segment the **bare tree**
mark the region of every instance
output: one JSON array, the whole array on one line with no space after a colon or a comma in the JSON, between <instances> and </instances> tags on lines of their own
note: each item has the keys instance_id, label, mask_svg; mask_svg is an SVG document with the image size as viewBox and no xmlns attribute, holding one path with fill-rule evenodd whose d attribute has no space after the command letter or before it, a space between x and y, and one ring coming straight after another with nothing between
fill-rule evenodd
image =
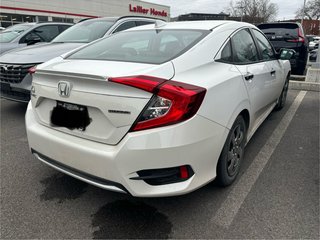
<instances>
[{"instance_id":1,"label":"bare tree","mask_svg":"<svg viewBox=\"0 0 320 240\"><path fill-rule=\"evenodd\" d=\"M313 19L318 20L320 19L320 0L310 0L306 2L305 11L304 15L303 12L303 6L300 7L296 12L296 18L299 18L306 17L311 20Z\"/></svg>"},{"instance_id":2,"label":"bare tree","mask_svg":"<svg viewBox=\"0 0 320 240\"><path fill-rule=\"evenodd\" d=\"M236 0L235 2L231 0L229 6L226 10L226 12L230 14L231 17L239 18L243 19L243 21L254 23L267 22L275 20L276 15L277 17L278 8L277 4L269 2L271 1L269 0Z\"/></svg>"}]
</instances>

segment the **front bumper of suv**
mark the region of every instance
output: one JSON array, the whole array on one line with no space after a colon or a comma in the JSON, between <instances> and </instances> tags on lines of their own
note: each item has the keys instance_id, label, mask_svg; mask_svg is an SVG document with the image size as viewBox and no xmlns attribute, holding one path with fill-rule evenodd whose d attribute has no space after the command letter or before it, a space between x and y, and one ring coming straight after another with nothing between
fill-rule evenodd
<instances>
[{"instance_id":1,"label":"front bumper of suv","mask_svg":"<svg viewBox=\"0 0 320 240\"><path fill-rule=\"evenodd\" d=\"M28 72L29 68L36 64L28 64L16 65L10 64L0 63L0 74L1 94L1 98L9 99L10 100L19 102L23 102L27 103L30 99L30 91L32 83L32 76Z\"/></svg>"}]
</instances>

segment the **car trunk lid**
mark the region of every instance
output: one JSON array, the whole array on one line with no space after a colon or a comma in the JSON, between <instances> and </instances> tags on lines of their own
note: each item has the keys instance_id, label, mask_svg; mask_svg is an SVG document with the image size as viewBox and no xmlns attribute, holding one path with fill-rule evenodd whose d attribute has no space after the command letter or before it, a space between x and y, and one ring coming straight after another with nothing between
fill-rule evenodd
<instances>
[{"instance_id":1,"label":"car trunk lid","mask_svg":"<svg viewBox=\"0 0 320 240\"><path fill-rule=\"evenodd\" d=\"M59 131L96 141L114 145L118 143L125 135L131 127L152 96L151 93L135 88L111 82L106 79L113 77L140 75L147 75L160 78L171 79L175 73L171 61L160 65L106 61L66 60L64 61L45 64L45 71L41 65L33 77L33 87L31 93L31 99L36 115L38 121L42 124Z\"/></svg>"}]
</instances>

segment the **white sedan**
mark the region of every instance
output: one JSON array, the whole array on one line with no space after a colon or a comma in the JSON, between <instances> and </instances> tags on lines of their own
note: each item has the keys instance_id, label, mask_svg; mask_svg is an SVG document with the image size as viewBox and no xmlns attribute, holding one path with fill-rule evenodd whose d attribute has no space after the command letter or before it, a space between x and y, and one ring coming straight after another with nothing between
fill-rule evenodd
<instances>
[{"instance_id":1,"label":"white sedan","mask_svg":"<svg viewBox=\"0 0 320 240\"><path fill-rule=\"evenodd\" d=\"M290 72L289 58L295 52L288 50L276 53L264 34L254 26L246 23L227 21L195 21L191 22L157 23L128 30L100 40L38 66L33 75L33 85L31 91L31 99L26 114L26 123L29 146L32 152L39 160L56 169L86 182L105 189L127 193L140 197L153 197L178 195L190 192L208 183L216 178L221 186L230 185L237 177L243 157L245 145L257 129L274 108L281 109L285 103Z\"/></svg>"}]
</instances>

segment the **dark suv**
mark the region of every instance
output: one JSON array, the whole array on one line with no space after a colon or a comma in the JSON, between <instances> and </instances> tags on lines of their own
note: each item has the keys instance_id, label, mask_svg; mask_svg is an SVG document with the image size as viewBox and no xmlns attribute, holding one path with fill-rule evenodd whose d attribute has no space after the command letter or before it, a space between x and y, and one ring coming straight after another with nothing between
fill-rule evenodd
<instances>
[{"instance_id":1,"label":"dark suv","mask_svg":"<svg viewBox=\"0 0 320 240\"><path fill-rule=\"evenodd\" d=\"M282 48L287 48L292 49L296 51L295 57L290 60L293 75L294 74L303 74L306 66L308 54L308 41L305 35L302 27L300 23L286 22L280 22L278 23L266 23L258 25L258 28L261 29L273 45L277 53Z\"/></svg>"}]
</instances>

